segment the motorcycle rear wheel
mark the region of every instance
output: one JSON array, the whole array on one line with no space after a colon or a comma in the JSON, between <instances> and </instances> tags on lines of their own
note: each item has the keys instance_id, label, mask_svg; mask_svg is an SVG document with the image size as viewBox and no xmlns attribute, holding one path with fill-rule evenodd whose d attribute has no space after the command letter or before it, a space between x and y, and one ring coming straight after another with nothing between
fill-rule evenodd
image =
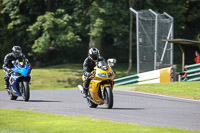
<instances>
[{"instance_id":1,"label":"motorcycle rear wheel","mask_svg":"<svg viewBox=\"0 0 200 133\"><path fill-rule=\"evenodd\" d=\"M105 97L104 103L106 106L106 108L111 109L113 106L113 93L111 88L109 87L105 87L104 95Z\"/></svg>"},{"instance_id":2,"label":"motorcycle rear wheel","mask_svg":"<svg viewBox=\"0 0 200 133\"><path fill-rule=\"evenodd\" d=\"M19 97L13 95L11 92L10 94L9 97L10 95L10 100L15 100Z\"/></svg>"},{"instance_id":3,"label":"motorcycle rear wheel","mask_svg":"<svg viewBox=\"0 0 200 133\"><path fill-rule=\"evenodd\" d=\"M29 101L30 95L29 83L27 81L23 81L23 97L25 101Z\"/></svg>"},{"instance_id":4,"label":"motorcycle rear wheel","mask_svg":"<svg viewBox=\"0 0 200 133\"><path fill-rule=\"evenodd\" d=\"M97 104L96 104L89 99L87 98L86 97L88 105L90 108L95 108L99 105ZM89 91L88 93L88 97L90 97Z\"/></svg>"},{"instance_id":5,"label":"motorcycle rear wheel","mask_svg":"<svg viewBox=\"0 0 200 133\"><path fill-rule=\"evenodd\" d=\"M96 108L98 105L92 102L91 100L87 99L88 106L91 108Z\"/></svg>"}]
</instances>

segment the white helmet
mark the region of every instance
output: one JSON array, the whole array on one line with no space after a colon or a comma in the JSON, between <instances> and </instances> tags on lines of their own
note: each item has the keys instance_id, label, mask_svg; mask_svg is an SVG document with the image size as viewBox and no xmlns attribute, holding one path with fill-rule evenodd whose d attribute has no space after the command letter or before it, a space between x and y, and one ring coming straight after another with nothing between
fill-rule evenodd
<instances>
[{"instance_id":1,"label":"white helmet","mask_svg":"<svg viewBox=\"0 0 200 133\"><path fill-rule=\"evenodd\" d=\"M20 46L13 46L12 51L15 57L17 58L21 56L22 52L22 50Z\"/></svg>"},{"instance_id":2,"label":"white helmet","mask_svg":"<svg viewBox=\"0 0 200 133\"><path fill-rule=\"evenodd\" d=\"M89 57L93 60L98 60L100 56L100 52L99 51L97 48L90 48L89 52L88 53Z\"/></svg>"}]
</instances>

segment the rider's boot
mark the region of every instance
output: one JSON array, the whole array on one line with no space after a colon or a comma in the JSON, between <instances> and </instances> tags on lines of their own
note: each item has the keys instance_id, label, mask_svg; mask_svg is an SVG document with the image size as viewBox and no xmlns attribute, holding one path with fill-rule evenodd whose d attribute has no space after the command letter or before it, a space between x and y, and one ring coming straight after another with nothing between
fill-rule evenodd
<instances>
[{"instance_id":1,"label":"rider's boot","mask_svg":"<svg viewBox=\"0 0 200 133\"><path fill-rule=\"evenodd\" d=\"M10 94L9 83L9 81L5 81L5 88L8 93L9 94Z\"/></svg>"},{"instance_id":2,"label":"rider's boot","mask_svg":"<svg viewBox=\"0 0 200 133\"><path fill-rule=\"evenodd\" d=\"M86 98L88 93L90 80L91 79L87 78L86 79L83 84L83 91L82 94L83 92L83 97Z\"/></svg>"},{"instance_id":3,"label":"rider's boot","mask_svg":"<svg viewBox=\"0 0 200 133\"><path fill-rule=\"evenodd\" d=\"M87 96L88 88L83 88L83 89L82 93L84 98L88 97Z\"/></svg>"}]
</instances>

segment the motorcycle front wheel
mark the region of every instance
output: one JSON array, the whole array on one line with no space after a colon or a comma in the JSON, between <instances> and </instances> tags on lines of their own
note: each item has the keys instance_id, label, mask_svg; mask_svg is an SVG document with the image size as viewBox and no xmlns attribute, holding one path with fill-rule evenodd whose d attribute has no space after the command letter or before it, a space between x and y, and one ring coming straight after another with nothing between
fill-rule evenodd
<instances>
[{"instance_id":1,"label":"motorcycle front wheel","mask_svg":"<svg viewBox=\"0 0 200 133\"><path fill-rule=\"evenodd\" d=\"M105 97L104 103L108 109L111 109L113 106L113 93L111 87L105 87L104 95Z\"/></svg>"},{"instance_id":2,"label":"motorcycle front wheel","mask_svg":"<svg viewBox=\"0 0 200 133\"><path fill-rule=\"evenodd\" d=\"M29 83L26 81L24 81L23 84L23 97L25 101L29 101L30 95Z\"/></svg>"}]
</instances>

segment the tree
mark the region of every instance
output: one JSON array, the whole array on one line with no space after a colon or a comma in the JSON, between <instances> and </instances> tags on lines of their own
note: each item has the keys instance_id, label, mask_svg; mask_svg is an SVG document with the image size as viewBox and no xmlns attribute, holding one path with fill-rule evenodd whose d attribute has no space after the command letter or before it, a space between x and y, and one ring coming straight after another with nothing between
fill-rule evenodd
<instances>
[{"instance_id":1,"label":"tree","mask_svg":"<svg viewBox=\"0 0 200 133\"><path fill-rule=\"evenodd\" d=\"M133 21L132 22L133 18L133 14L130 10L130 29L129 33L130 31L129 35L130 33L129 38L129 66L127 71L127 75L130 75L132 68L132 50L133 52L132 47L132 35L133 37L132 33L132 29ZM129 7L133 7L135 1L133 0L129 0Z\"/></svg>"},{"instance_id":2,"label":"tree","mask_svg":"<svg viewBox=\"0 0 200 133\"><path fill-rule=\"evenodd\" d=\"M129 71L131 71L131 62L135 57L134 55L132 60L131 57L131 51L135 51L131 44L129 30L131 28L130 21L131 16L129 13L130 2L134 3L134 8L137 10L149 9L150 8L160 13L165 11L175 18L175 37L194 39L198 37L200 25L199 24L199 11L200 5L199 0L188 0L184 1L178 0L150 0L146 1L122 0L67 0L0 0L0 12L1 10L0 19L0 42L1 62L5 53L10 52L12 45L19 45L23 47L23 52L33 58L33 53L38 52L46 54L46 58L50 56L48 48L52 46L60 49L59 53L65 53L73 51L75 52L79 51L79 52L89 47L97 47L101 49L101 53L106 58L111 56L115 58L120 62L129 62ZM81 56L85 56L87 52L83 52ZM135 32L132 32L134 41ZM128 56L128 50L130 50L129 55L129 59ZM71 54L78 55L76 52ZM56 54L58 56L62 55Z\"/></svg>"},{"instance_id":3,"label":"tree","mask_svg":"<svg viewBox=\"0 0 200 133\"><path fill-rule=\"evenodd\" d=\"M76 6L75 11L76 16L80 16L78 17L77 17L86 28L85 33L88 33L87 34L89 38L89 47L96 47L101 49L105 43L105 39L107 36L112 37L113 43L113 45L125 45L124 37L125 39L126 37L127 39L126 34L128 30L128 24L126 20L128 19L128 4L126 0L109 0L111 1L103 0L94 0L86 1L76 0L78 6Z\"/></svg>"},{"instance_id":4,"label":"tree","mask_svg":"<svg viewBox=\"0 0 200 133\"><path fill-rule=\"evenodd\" d=\"M31 39L34 40L34 43L32 47L34 52L43 53L47 52L48 51L50 46L58 47L71 46L75 45L77 42L81 40L80 38L76 33L73 28L72 17L68 14L66 14L64 9L57 9L55 13L53 12L46 12L45 14L38 17L36 22L33 25L29 26L28 31L32 32L31 33Z\"/></svg>"},{"instance_id":5,"label":"tree","mask_svg":"<svg viewBox=\"0 0 200 133\"><path fill-rule=\"evenodd\" d=\"M44 12L43 4L44 6L45 4L45 2L40 0L27 0L29 1L23 0L11 0L13 1L7 0L3 0L2 3L3 7L1 11L1 15L3 16L3 20L4 24L3 28L1 28L0 33L2 35L1 42L2 46L3 44L3 48L1 49L1 53L6 53L10 52L13 45L20 45L23 49L23 53L27 54L31 52L31 43L29 40L29 38L26 30L28 27L30 25L35 21L36 17Z\"/></svg>"}]
</instances>

